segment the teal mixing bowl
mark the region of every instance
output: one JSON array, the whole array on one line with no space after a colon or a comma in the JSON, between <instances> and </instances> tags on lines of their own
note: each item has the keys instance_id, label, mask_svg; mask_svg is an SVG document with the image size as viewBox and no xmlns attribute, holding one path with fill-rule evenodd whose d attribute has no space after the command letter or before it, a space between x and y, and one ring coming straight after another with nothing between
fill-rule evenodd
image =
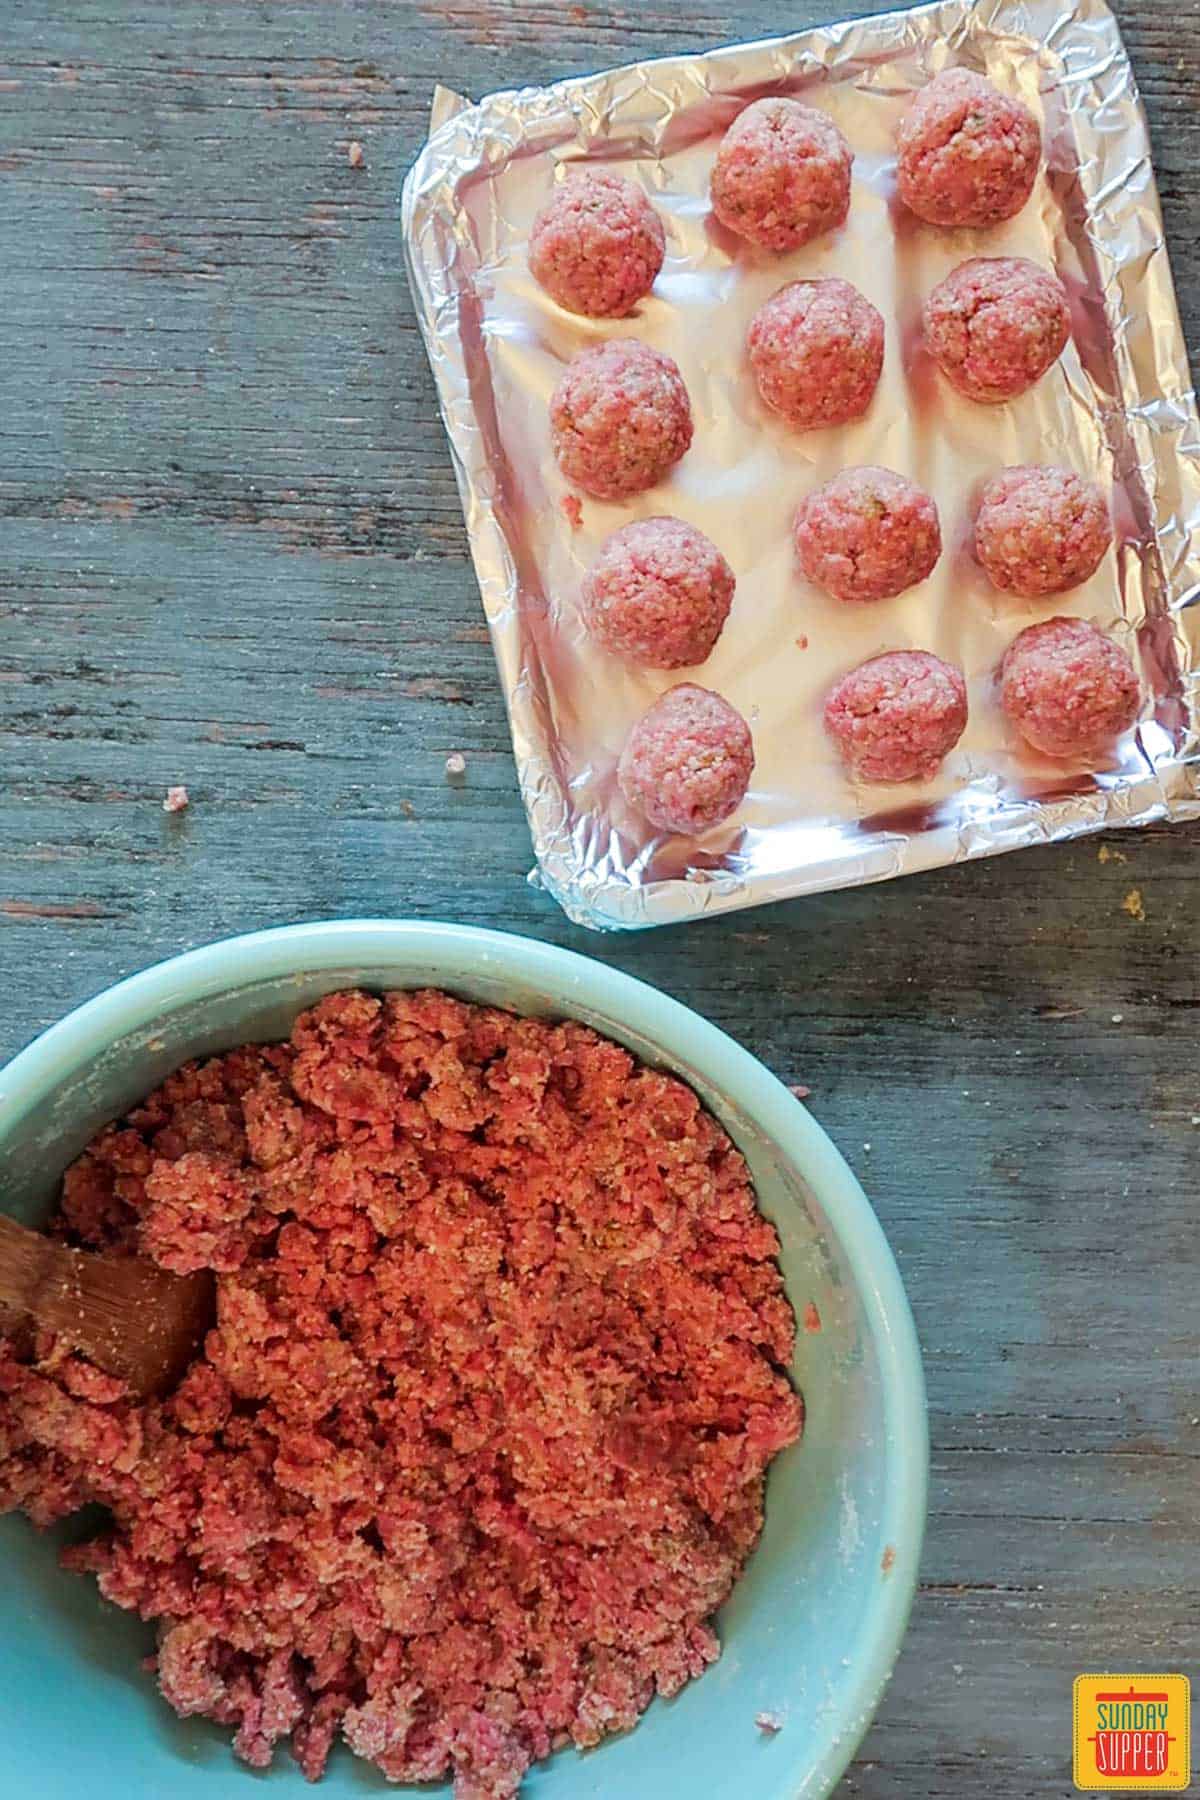
<instances>
[{"instance_id":1,"label":"teal mixing bowl","mask_svg":"<svg viewBox=\"0 0 1200 1800\"><path fill-rule=\"evenodd\" d=\"M925 1515L927 1436L922 1368L912 1320L893 1257L859 1185L825 1135L775 1077L724 1034L676 1002L602 964L529 940L447 925L364 922L305 925L238 938L176 958L114 987L57 1024L0 1073L0 1194L5 1208L31 1224L46 1219L62 1172L99 1126L120 1114L183 1061L248 1041L285 1037L297 1012L325 993L350 984L384 989L432 984L526 1013L579 1018L690 1082L747 1156L763 1209L779 1226L786 1287L802 1321L811 1302L821 1327L799 1331L794 1372L808 1407L805 1437L772 1467L764 1539L719 1622L725 1653L714 1669L670 1703L656 1702L636 1731L585 1756L564 1752L528 1777L528 1800L820 1800L831 1793L863 1734L893 1666L912 1602ZM261 1780L282 1800L311 1792L284 1751L265 1778L234 1764L226 1733L202 1721L176 1720L138 1664L153 1644L149 1627L99 1600L92 1581L60 1572L55 1561L63 1531L40 1536L19 1518L0 1520L0 1787L7 1794L59 1800L247 1800ZM382 1778L344 1753L335 1754L323 1787L326 1800L350 1800L386 1790ZM760 1712L777 1714L783 1730L767 1736L754 1723Z\"/></svg>"}]
</instances>

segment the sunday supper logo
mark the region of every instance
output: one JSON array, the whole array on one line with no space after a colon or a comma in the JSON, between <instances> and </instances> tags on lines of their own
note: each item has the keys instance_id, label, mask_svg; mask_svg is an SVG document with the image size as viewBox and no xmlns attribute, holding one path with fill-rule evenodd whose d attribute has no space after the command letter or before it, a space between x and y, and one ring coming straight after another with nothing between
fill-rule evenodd
<instances>
[{"instance_id":1,"label":"sunday supper logo","mask_svg":"<svg viewBox=\"0 0 1200 1800\"><path fill-rule=\"evenodd\" d=\"M1078 1676L1074 1689L1074 1781L1077 1789L1088 1792L1109 1790L1183 1792L1190 1783L1190 1681L1183 1675L1105 1674Z\"/></svg>"}]
</instances>

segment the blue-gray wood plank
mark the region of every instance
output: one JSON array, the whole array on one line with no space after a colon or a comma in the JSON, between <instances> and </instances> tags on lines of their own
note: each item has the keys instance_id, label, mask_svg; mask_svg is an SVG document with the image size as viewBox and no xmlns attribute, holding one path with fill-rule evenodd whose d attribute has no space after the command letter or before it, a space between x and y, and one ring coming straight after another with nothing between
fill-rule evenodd
<instances>
[{"instance_id":1,"label":"blue-gray wood plank","mask_svg":"<svg viewBox=\"0 0 1200 1800\"><path fill-rule=\"evenodd\" d=\"M1168 829L1040 851L643 938L592 939L524 885L529 845L447 455L400 266L394 200L439 79L475 92L836 17L840 0L676 6L672 0L273 0L7 0L0 26L0 963L5 995L0 1054L13 1051L72 1004L153 959L225 934L305 916L416 913L498 925L574 946L656 982L723 1024L787 1079L812 1086L811 1106L859 1169L900 1258L928 1358L933 1448L932 1513L920 1598L895 1681L843 1789L866 1800L1021 1800L1069 1794L1070 1688L1080 1669L1200 1665L1200 1334L1197 1327L1198 925L1191 866L1200 832ZM1127 0L1119 9L1149 112L1190 348L1200 343L1200 3ZM166 785L184 780L194 804L176 819L159 809ZM465 788L444 781L450 750L468 756ZM1145 920L1123 909L1137 887Z\"/></svg>"}]
</instances>

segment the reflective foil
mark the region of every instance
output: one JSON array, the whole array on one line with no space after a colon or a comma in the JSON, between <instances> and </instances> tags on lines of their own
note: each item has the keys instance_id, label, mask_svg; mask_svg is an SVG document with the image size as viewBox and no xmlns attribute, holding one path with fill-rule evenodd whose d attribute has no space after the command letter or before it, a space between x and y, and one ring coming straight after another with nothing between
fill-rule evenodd
<instances>
[{"instance_id":1,"label":"reflective foil","mask_svg":"<svg viewBox=\"0 0 1200 1800\"><path fill-rule=\"evenodd\" d=\"M1140 101L1115 21L1101 0L946 0L932 6L464 103L439 93L432 135L405 183L403 220L411 280L453 453L542 880L576 922L598 928L637 928L869 881L1098 829L1200 813L1196 710L1200 561L1200 440ZM1017 219L987 232L941 232L909 217L894 199L894 129L913 92L948 63L975 67L1027 102L1043 122L1046 159L1033 198ZM627 505L583 501L577 530L549 444L548 399L566 361L584 344L613 334L639 336L677 358L692 396L697 438L670 480ZM580 581L606 535L627 520L666 511L704 528L735 567L734 612L712 657L700 670L665 675L629 669L590 643L577 612ZM739 245L710 216L707 185L719 136L748 99L775 92L796 93L833 115L856 152L848 225L804 250L780 258ZM972 254L1021 254L1056 268L1072 299L1073 339L1059 365L1017 402L990 408L959 398L925 357L918 326L923 296L959 262ZM885 315L888 337L883 381L867 417L847 428L797 435L764 412L743 356L746 325L757 306L787 280L832 273L854 281ZM1011 741L995 700L995 667L1019 628L1057 612L1087 616L1131 650L1145 684L1142 718L1101 767L1081 772L1039 759ZM879 462L911 476L936 497L946 549L931 579L897 599L855 608L826 599L798 575L789 526L797 499L844 465ZM587 159L641 181L667 224L668 259L652 294L629 320L588 322L558 309L527 272L530 224L565 167ZM750 719L758 758L752 791L732 821L695 841L656 836L616 789L615 764L628 729L659 691L683 678L717 689ZM968 730L934 782L902 788L858 787L846 779L822 732L822 697L838 674L885 648L928 648L964 668L972 702ZM1114 546L1090 583L1042 605L995 593L970 553L972 515L981 481L1002 464L1063 462L1113 490Z\"/></svg>"}]
</instances>

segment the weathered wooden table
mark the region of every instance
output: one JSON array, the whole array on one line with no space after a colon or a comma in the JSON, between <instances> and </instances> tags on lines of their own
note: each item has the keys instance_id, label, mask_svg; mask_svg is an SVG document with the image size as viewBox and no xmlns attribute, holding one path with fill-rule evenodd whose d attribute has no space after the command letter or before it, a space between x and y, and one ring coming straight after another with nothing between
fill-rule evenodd
<instances>
[{"instance_id":1,"label":"weathered wooden table","mask_svg":"<svg viewBox=\"0 0 1200 1800\"><path fill-rule=\"evenodd\" d=\"M0 25L0 388L0 945L5 1055L81 998L163 954L255 926L326 915L411 914L489 923L572 945L662 985L729 1029L787 1079L812 1086L811 1106L859 1170L901 1260L927 1356L933 1448L932 1512L921 1594L897 1677L843 1791L877 1800L1019 1800L1069 1792L1070 1683L1080 1669L1193 1668L1200 1662L1200 1349L1195 1169L1200 1140L1197 919L1188 884L1200 833L1172 829L1032 853L645 937L591 938L524 884L530 848L449 464L401 269L395 198L439 78L473 92L834 17L845 2L580 0L6 0ZM1199 344L1200 2L1125 0L1121 13L1149 112L1190 346ZM171 782L188 783L191 811L168 818L159 803ZM467 755L467 785L447 786L445 757Z\"/></svg>"}]
</instances>

